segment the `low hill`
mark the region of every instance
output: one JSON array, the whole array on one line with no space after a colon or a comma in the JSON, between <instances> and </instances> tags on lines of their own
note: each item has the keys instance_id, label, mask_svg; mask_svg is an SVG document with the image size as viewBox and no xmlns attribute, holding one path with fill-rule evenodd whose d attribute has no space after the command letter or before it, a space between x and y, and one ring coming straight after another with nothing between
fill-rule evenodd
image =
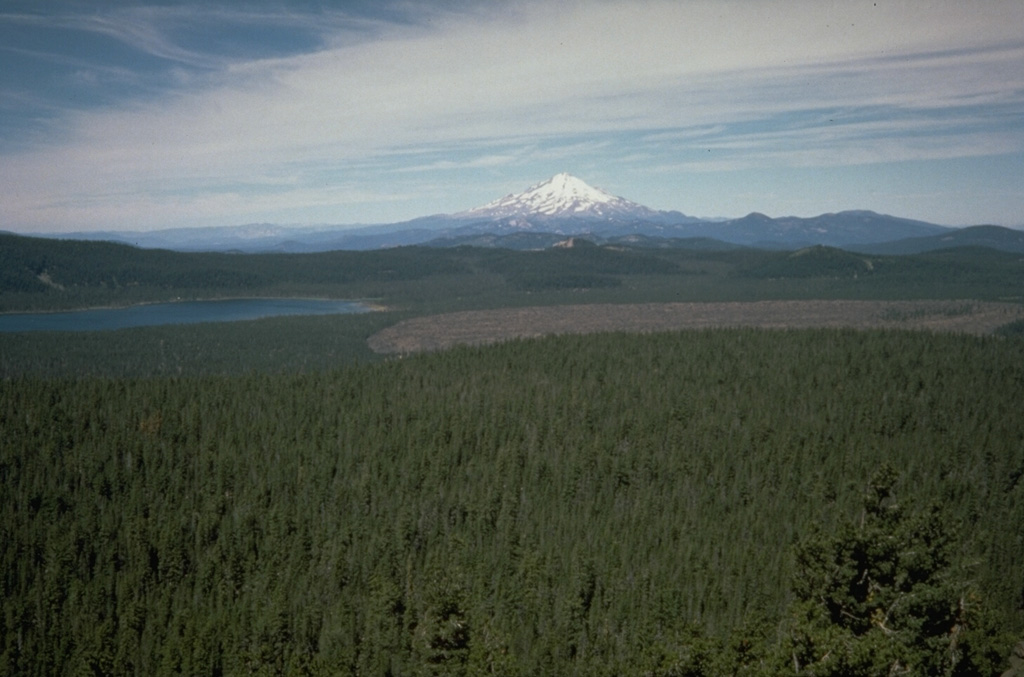
<instances>
[{"instance_id":1,"label":"low hill","mask_svg":"<svg viewBox=\"0 0 1024 677\"><path fill-rule=\"evenodd\" d=\"M121 305L145 301L230 296L329 294L332 289L361 284L382 284L469 272L459 256L451 251L431 248L398 248L369 252L335 251L306 254L233 254L214 252L184 252L140 248L109 242L47 239L0 233L0 310L62 308L112 304Z\"/></svg>"},{"instance_id":2,"label":"low hill","mask_svg":"<svg viewBox=\"0 0 1024 677\"><path fill-rule=\"evenodd\" d=\"M836 278L853 278L873 272L876 264L869 258L839 249L817 245L811 247L776 255L762 264L751 267L742 273L747 276L758 278L813 278L817 277Z\"/></svg>"},{"instance_id":3,"label":"low hill","mask_svg":"<svg viewBox=\"0 0 1024 677\"><path fill-rule=\"evenodd\" d=\"M854 245L849 245L849 249L865 253L899 255L915 254L942 249L958 247L983 247L1006 252L1024 253L1024 231L992 225L979 225L928 236L908 238L893 241Z\"/></svg>"},{"instance_id":4,"label":"low hill","mask_svg":"<svg viewBox=\"0 0 1024 677\"><path fill-rule=\"evenodd\" d=\"M370 251L336 251L302 254L257 254L191 253L143 249L119 244L0 235L0 311L61 309L183 299L203 299L248 296L301 296L376 299L382 303L427 312L506 306L671 301L713 301L797 298L924 298L1013 300L1019 296L1023 277L1018 255L981 248L962 247L908 256L883 256L817 246L792 252L760 250L702 240L654 242L642 236L628 236L612 241L579 236L576 242L593 241L593 246L525 250L491 247L400 247ZM529 232L504 236L537 244Z\"/></svg>"}]
</instances>

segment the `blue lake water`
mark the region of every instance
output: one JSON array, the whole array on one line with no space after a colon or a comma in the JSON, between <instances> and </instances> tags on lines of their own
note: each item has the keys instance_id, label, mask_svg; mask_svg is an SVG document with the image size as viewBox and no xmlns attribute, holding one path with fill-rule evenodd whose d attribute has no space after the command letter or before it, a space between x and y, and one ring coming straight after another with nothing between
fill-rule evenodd
<instances>
[{"instance_id":1,"label":"blue lake water","mask_svg":"<svg viewBox=\"0 0 1024 677\"><path fill-rule=\"evenodd\" d=\"M368 312L371 308L359 302L338 300L252 298L238 299L147 304L122 308L105 308L60 312L0 314L0 332L49 331L98 331L145 326L250 320L274 316L342 314Z\"/></svg>"}]
</instances>

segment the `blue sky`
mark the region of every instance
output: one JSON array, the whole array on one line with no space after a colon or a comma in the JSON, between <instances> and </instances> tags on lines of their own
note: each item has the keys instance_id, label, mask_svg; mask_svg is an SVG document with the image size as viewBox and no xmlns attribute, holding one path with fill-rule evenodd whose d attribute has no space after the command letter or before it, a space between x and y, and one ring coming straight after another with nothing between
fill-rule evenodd
<instances>
[{"instance_id":1,"label":"blue sky","mask_svg":"<svg viewBox=\"0 0 1024 677\"><path fill-rule=\"evenodd\" d=\"M245 223L320 224L384 223L475 207L564 171L612 193L657 208L701 216L740 216L755 210L777 217L864 208L949 225L1024 225L1024 2L993 0L972 3L937 0L630 0L375 2L26 2L0 1L0 230L33 233L232 225Z\"/></svg>"}]
</instances>

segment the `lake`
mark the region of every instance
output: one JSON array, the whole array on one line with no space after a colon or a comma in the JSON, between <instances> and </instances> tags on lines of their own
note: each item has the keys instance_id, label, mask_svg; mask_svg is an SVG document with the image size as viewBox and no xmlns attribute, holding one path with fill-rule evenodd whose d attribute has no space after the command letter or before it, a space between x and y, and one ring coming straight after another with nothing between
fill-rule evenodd
<instances>
[{"instance_id":1,"label":"lake","mask_svg":"<svg viewBox=\"0 0 1024 677\"><path fill-rule=\"evenodd\" d=\"M250 298L242 299L157 303L118 308L102 308L60 312L0 314L0 332L51 331L98 331L145 326L250 320L274 316L366 313L371 309L363 303L352 301L284 298Z\"/></svg>"}]
</instances>

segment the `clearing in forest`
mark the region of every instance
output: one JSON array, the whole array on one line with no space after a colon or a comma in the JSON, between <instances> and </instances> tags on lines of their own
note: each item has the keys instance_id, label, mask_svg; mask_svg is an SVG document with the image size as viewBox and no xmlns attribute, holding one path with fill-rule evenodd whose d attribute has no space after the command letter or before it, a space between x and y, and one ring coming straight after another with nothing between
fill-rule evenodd
<instances>
[{"instance_id":1,"label":"clearing in forest","mask_svg":"<svg viewBox=\"0 0 1024 677\"><path fill-rule=\"evenodd\" d=\"M376 353L404 353L442 349L456 345L479 345L517 338L556 334L619 331L647 332L686 329L738 327L785 328L890 328L980 334L990 333L1002 325L1024 319L1024 306L1018 304L964 300L934 301L781 300L752 302L608 304L524 307L455 312L414 318L400 322L375 334L367 340Z\"/></svg>"}]
</instances>

